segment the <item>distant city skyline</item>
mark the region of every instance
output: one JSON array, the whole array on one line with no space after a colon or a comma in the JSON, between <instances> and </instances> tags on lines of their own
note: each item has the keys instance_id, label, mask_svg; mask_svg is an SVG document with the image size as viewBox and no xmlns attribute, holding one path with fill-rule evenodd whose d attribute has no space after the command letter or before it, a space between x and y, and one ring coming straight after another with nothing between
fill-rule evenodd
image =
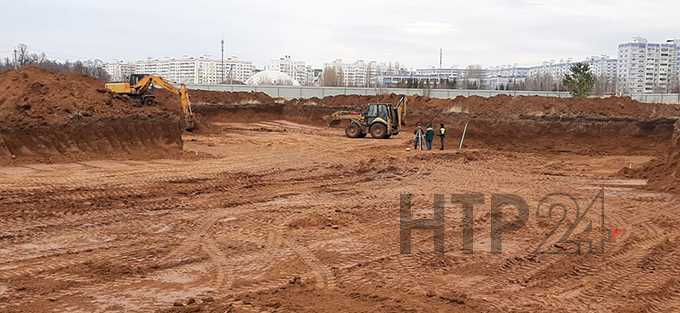
<instances>
[{"instance_id":1,"label":"distant city skyline","mask_svg":"<svg viewBox=\"0 0 680 313\"><path fill-rule=\"evenodd\" d=\"M16 44L23 43L56 59L140 60L149 57L153 58L210 55L220 55L220 40L225 39L226 54L250 60L259 67L268 64L272 57L290 55L316 67L338 58L350 61L360 60L396 61L413 68L439 67L439 48L444 48L444 66L476 64L488 67L515 63L523 67L553 59L581 59L600 54L617 55L617 44L635 36L644 36L654 43L680 36L680 20L676 18L680 3L669 0L646 1L578 0L572 1L542 0L418 1L368 1L348 0L340 2L302 0L298 1L236 0L227 2L207 1L192 2L169 0L158 6L147 6L140 10L137 2L122 0L112 7L108 2L77 0L65 1L27 0L6 3L0 15L0 55L9 56Z\"/></svg>"},{"instance_id":2,"label":"distant city skyline","mask_svg":"<svg viewBox=\"0 0 680 313\"><path fill-rule=\"evenodd\" d=\"M679 35L662 37L659 41L643 35L629 36L613 46L612 48L605 52L597 51L587 53L582 56L556 56L524 63L522 63L512 60L496 64L492 64L472 63L466 64L458 62L447 63L447 54L445 49L443 52L443 68L464 68L470 65L480 65L484 68L490 68L506 66L528 67L537 66L547 62L553 61L557 63L570 60L574 61L587 59L596 56L607 56L613 58L617 58L618 44L626 42L630 42L633 38L640 37L647 39L651 42L664 42L675 39L680 38L680 31L677 31ZM136 62L151 59L164 59L192 57L197 58L206 57L204 58L221 59L219 46L216 51L208 52L196 55L182 54L184 55L173 55L163 54L159 56L148 56L140 58L131 58L119 57L108 59L95 56L71 57L58 57L59 53L54 54L37 48L29 43L22 42L14 45L0 55L1 59L12 56L12 49L19 44L27 44L32 52L44 53L50 58L62 61L71 61L80 60L99 59L106 63L119 62L117 61ZM285 53L280 55L290 55L298 60L304 61L314 68L323 68L325 64L333 60L340 59L350 62L361 61L396 62L400 62L405 68L412 69L416 69L439 68L439 49L432 53L435 58L431 60L431 64L427 65L419 66L408 64L397 59L393 60L377 59L373 59L365 57L360 57L353 59L329 56L325 61L318 63L311 62L302 56L297 56ZM261 63L246 55L237 55L225 53L225 58L236 58L252 62L257 69L264 69L271 64L271 58L275 58L279 55L273 55Z\"/></svg>"},{"instance_id":3,"label":"distant city skyline","mask_svg":"<svg viewBox=\"0 0 680 313\"><path fill-rule=\"evenodd\" d=\"M149 58L135 61L121 61L105 64L105 68L113 81L124 81L133 73L159 75L173 82L201 85L231 84L266 85L377 87L423 88L427 87L442 88L517 90L563 90L562 80L570 71L573 63L582 62L589 64L596 81L595 92L600 95L611 94L668 93L678 92L680 85L680 40L671 40L655 43L641 37L635 37L617 45L618 52L615 57L603 54L577 59L570 58L557 60L553 59L529 66L507 65L484 68L474 65L466 68L434 67L416 69L403 66L398 62L380 62L373 60L346 61L339 58L325 64L321 70L315 69L303 60L296 59L289 55L272 58L270 63L260 69L265 71L258 73L252 62L230 57L223 62L213 57L186 57L153 59ZM229 80L224 81L225 73Z\"/></svg>"}]
</instances>

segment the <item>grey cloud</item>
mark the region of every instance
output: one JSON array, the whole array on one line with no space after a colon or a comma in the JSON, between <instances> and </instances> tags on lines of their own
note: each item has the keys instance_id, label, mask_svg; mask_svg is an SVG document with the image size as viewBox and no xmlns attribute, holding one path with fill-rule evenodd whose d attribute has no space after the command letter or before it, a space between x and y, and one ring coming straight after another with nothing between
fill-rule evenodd
<instances>
[{"instance_id":1,"label":"grey cloud","mask_svg":"<svg viewBox=\"0 0 680 313\"><path fill-rule=\"evenodd\" d=\"M227 43L227 53L263 65L273 58L286 54L317 65L339 58L387 61L396 61L414 67L429 66L437 63L439 47L445 49L445 64L535 64L549 59L578 58L605 53L615 56L618 43L638 34L657 41L680 36L680 20L674 17L680 6L678 1L581 0L565 1L550 0L406 1L402 0L382 1L353 0L337 1L313 1L309 0L277 1L272 0L190 1L170 0L159 3L141 3L137 1L121 0L113 7L110 2L78 0L58 1L27 0L8 2L0 16L0 55L9 53L16 43L28 43L32 48L62 59L87 58L113 59L124 58L133 60L148 57L219 54L219 42L223 37Z\"/></svg>"}]
</instances>

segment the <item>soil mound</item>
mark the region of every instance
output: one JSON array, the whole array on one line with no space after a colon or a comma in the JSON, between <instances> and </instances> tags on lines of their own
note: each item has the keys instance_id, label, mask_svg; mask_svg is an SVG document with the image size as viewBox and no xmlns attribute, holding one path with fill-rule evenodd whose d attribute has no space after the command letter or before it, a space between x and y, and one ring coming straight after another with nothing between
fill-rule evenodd
<instances>
[{"instance_id":1,"label":"soil mound","mask_svg":"<svg viewBox=\"0 0 680 313\"><path fill-rule=\"evenodd\" d=\"M3 126L22 127L31 127L49 125L64 125L75 119L79 120L91 118L114 118L132 115L153 115L161 113L161 109L154 107L134 107L126 97L107 92L104 87L104 83L88 76L70 73L55 73L35 67L26 67L19 70L7 72L0 74L0 119L4 120Z\"/></svg>"},{"instance_id":2,"label":"soil mound","mask_svg":"<svg viewBox=\"0 0 680 313\"><path fill-rule=\"evenodd\" d=\"M273 98L262 92L222 92L198 90L190 90L191 101L197 104L205 103L210 104L229 104L233 105L254 104L270 104L275 102Z\"/></svg>"},{"instance_id":3,"label":"soil mound","mask_svg":"<svg viewBox=\"0 0 680 313\"><path fill-rule=\"evenodd\" d=\"M437 99L420 96L407 96L410 113L420 114L427 113L433 114L452 113L461 113L483 118L553 117L553 118L570 117L611 118L626 118L638 120L646 120L667 117L680 117L680 107L670 105L641 103L628 97L590 98L562 98L535 96L514 96L501 95L487 98L476 96L465 97L461 96L451 99ZM363 109L369 103L396 103L401 95L389 94L391 95L367 96L335 96L322 98L301 99L290 100L289 103L358 109Z\"/></svg>"},{"instance_id":4,"label":"soil mound","mask_svg":"<svg viewBox=\"0 0 680 313\"><path fill-rule=\"evenodd\" d=\"M674 131L669 150L665 155L661 154L655 159L647 163L642 167L638 169L624 169L621 173L626 176L634 178L648 179L648 186L652 189L676 193L680 193L680 120L674 124Z\"/></svg>"},{"instance_id":5,"label":"soil mound","mask_svg":"<svg viewBox=\"0 0 680 313\"><path fill-rule=\"evenodd\" d=\"M680 114L680 107L670 105L641 103L626 97L596 98L563 98L532 96L501 96L487 98L475 96L450 99L436 99L420 96L408 96L407 124L412 128L417 122L438 124L443 123L448 126L451 138L460 138L465 125L469 123L466 138L466 146L474 148L490 148L534 152L570 152L582 154L641 154L656 153L666 150L672 134L673 124ZM368 103L396 103L401 96L391 94L376 96L338 96L288 101L287 105L344 109L362 111Z\"/></svg>"},{"instance_id":6,"label":"soil mound","mask_svg":"<svg viewBox=\"0 0 680 313\"><path fill-rule=\"evenodd\" d=\"M124 155L150 155L156 152L160 155L181 151L181 132L177 115L160 107L136 107L132 101L125 96L110 93L104 87L104 83L93 78L78 74L68 73L55 73L35 67L26 67L21 69L0 74L0 119L4 122L0 127L0 164L28 161L52 161L102 157L118 157Z\"/></svg>"}]
</instances>

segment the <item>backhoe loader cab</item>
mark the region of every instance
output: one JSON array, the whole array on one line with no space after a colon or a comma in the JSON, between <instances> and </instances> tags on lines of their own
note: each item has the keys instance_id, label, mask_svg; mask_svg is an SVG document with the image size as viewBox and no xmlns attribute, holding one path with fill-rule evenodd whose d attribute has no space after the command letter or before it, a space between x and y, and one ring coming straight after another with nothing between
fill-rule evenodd
<instances>
[{"instance_id":1,"label":"backhoe loader cab","mask_svg":"<svg viewBox=\"0 0 680 313\"><path fill-rule=\"evenodd\" d=\"M377 103L373 104L368 104L367 110L362 114L364 119L366 122L366 128L373 138L387 138L393 135L397 135L399 131L398 120L396 112L392 105L383 103Z\"/></svg>"}]
</instances>

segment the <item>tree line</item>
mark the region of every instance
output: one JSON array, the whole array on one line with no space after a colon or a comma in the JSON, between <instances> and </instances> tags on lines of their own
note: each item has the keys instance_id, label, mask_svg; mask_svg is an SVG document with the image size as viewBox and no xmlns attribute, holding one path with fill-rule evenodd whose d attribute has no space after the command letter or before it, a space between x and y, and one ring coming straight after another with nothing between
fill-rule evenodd
<instances>
[{"instance_id":1,"label":"tree line","mask_svg":"<svg viewBox=\"0 0 680 313\"><path fill-rule=\"evenodd\" d=\"M48 58L45 53L32 52L26 44L19 44L14 50L12 56L6 57L0 62L0 72L19 69L26 66L35 66L49 71L60 72L77 73L93 77L99 80L107 81L111 78L105 70L103 61L99 60L71 61L60 62Z\"/></svg>"},{"instance_id":2,"label":"tree line","mask_svg":"<svg viewBox=\"0 0 680 313\"><path fill-rule=\"evenodd\" d=\"M427 78L405 77L390 83L390 87L417 89L454 89L487 90L491 89L500 90L525 91L558 91L565 92L572 91L573 87L563 79L569 77L556 77L549 73L543 73L533 74L523 79L515 79L490 85L489 80L485 77L485 73L480 65L470 65L463 70L461 78ZM575 70L580 73L586 71L591 79L592 87L589 88L589 95L611 95L616 93L616 79L602 75L598 76L593 74L588 63L575 63L570 70ZM320 85L327 87L373 87L381 82L370 82L366 76L366 85L356 86L350 82L344 82L344 74L341 67L327 66L323 71L320 78Z\"/></svg>"}]
</instances>

